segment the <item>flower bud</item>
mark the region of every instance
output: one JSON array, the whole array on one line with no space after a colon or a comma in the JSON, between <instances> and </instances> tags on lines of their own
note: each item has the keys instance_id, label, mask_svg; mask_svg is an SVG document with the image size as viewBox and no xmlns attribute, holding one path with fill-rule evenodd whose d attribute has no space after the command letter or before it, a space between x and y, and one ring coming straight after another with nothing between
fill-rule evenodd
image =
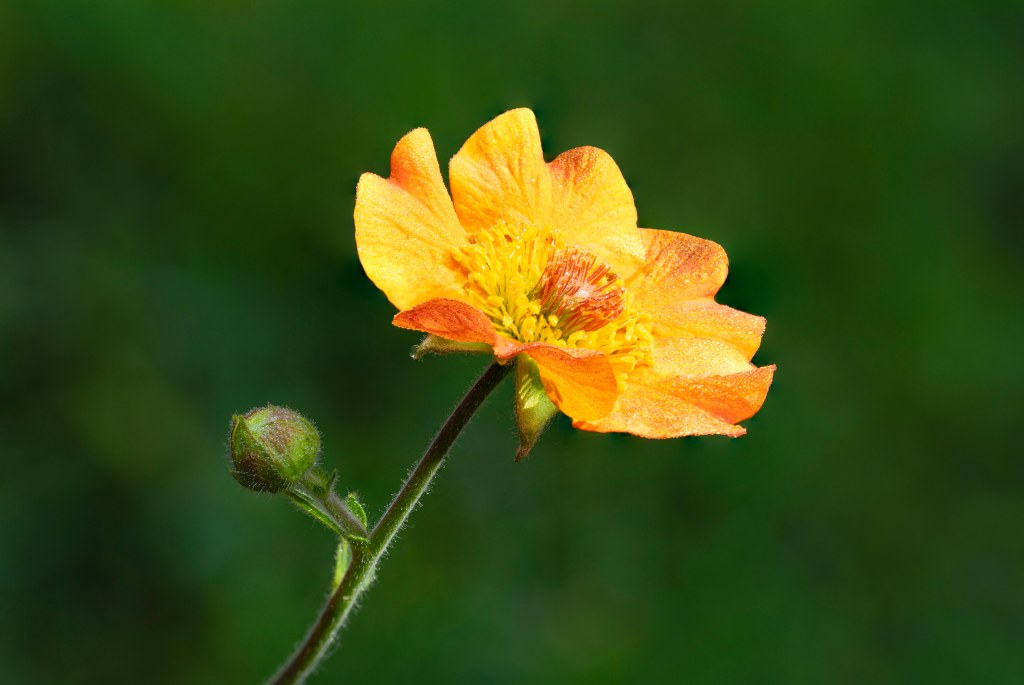
<instances>
[{"instance_id":1,"label":"flower bud","mask_svg":"<svg viewBox=\"0 0 1024 685\"><path fill-rule=\"evenodd\" d=\"M234 469L232 474L237 481L245 487L257 491L278 492L297 482L316 462L320 449L320 437L315 427L301 415L286 408L269 406L251 410L245 414L233 416L230 432L230 451Z\"/></svg>"}]
</instances>

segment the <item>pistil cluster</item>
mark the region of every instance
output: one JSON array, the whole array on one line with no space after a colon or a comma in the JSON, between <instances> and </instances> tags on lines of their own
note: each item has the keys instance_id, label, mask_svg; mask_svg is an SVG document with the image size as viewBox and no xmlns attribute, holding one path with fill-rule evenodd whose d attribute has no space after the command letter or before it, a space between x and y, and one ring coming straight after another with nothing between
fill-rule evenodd
<instances>
[{"instance_id":1,"label":"pistil cluster","mask_svg":"<svg viewBox=\"0 0 1024 685\"><path fill-rule=\"evenodd\" d=\"M598 264L594 255L575 249L557 251L549 260L534 293L540 300L541 311L557 320L557 327L565 334L571 335L578 331L595 331L614 321L624 310L624 290L618 283L618 277L606 264Z\"/></svg>"}]
</instances>

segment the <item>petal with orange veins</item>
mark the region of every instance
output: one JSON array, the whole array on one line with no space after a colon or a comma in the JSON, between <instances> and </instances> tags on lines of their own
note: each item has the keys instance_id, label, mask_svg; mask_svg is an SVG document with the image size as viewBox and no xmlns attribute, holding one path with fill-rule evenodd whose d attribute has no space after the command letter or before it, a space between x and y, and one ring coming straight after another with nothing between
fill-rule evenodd
<instances>
[{"instance_id":1,"label":"petal with orange veins","mask_svg":"<svg viewBox=\"0 0 1024 685\"><path fill-rule=\"evenodd\" d=\"M644 260L646 246L637 227L637 214L632 194L614 160L603 150L592 147L580 147L566 151L554 159L549 166L552 182L552 226L564 236L567 242L590 251L624 277L632 274Z\"/></svg>"},{"instance_id":2,"label":"petal with orange veins","mask_svg":"<svg viewBox=\"0 0 1024 685\"><path fill-rule=\"evenodd\" d=\"M666 302L674 300L689 300L714 296L725 281L728 271L728 260L724 249L716 243L683 233L654 229L639 229L645 246L644 266L634 276L631 283L637 305L654 315Z\"/></svg>"},{"instance_id":3,"label":"petal with orange veins","mask_svg":"<svg viewBox=\"0 0 1024 685\"><path fill-rule=\"evenodd\" d=\"M646 245L645 265L627 282L636 307L651 316L651 331L658 337L690 336L722 341L742 351L748 361L758 349L765 326L764 318L733 309L715 302L713 297L727 277L728 261L725 252L717 243L681 233L651 229L639 229Z\"/></svg>"},{"instance_id":4,"label":"petal with orange veins","mask_svg":"<svg viewBox=\"0 0 1024 685\"><path fill-rule=\"evenodd\" d=\"M517 109L502 114L476 131L451 160L449 173L454 206L462 225L470 232L491 226L503 219L511 224L543 226L550 221L551 205L551 177L544 160L535 115L528 109Z\"/></svg>"},{"instance_id":5,"label":"petal with orange veins","mask_svg":"<svg viewBox=\"0 0 1024 685\"><path fill-rule=\"evenodd\" d=\"M439 298L433 299L398 313L392 321L395 326L432 334L450 340L469 343L482 343L494 346L497 342L498 336L493 325L486 315L468 304L455 300Z\"/></svg>"},{"instance_id":6,"label":"petal with orange veins","mask_svg":"<svg viewBox=\"0 0 1024 685\"><path fill-rule=\"evenodd\" d=\"M607 415L613 409L618 391L618 385L611 365L606 355L598 351L563 347L541 342L516 344L495 351L499 359L507 359L519 354L527 354L537 363L541 380L548 396L558 409L575 420L596 420Z\"/></svg>"},{"instance_id":7,"label":"petal with orange veins","mask_svg":"<svg viewBox=\"0 0 1024 685\"><path fill-rule=\"evenodd\" d=\"M358 183L354 216L358 255L367 275L398 309L403 310L433 297L451 296L457 293L464 276L461 269L451 256L451 250L466 244L467 239L444 185L431 138L426 129L416 129L400 139L391 157L391 177L385 179L370 173L363 174Z\"/></svg>"},{"instance_id":8,"label":"petal with orange veins","mask_svg":"<svg viewBox=\"0 0 1024 685\"><path fill-rule=\"evenodd\" d=\"M773 378L775 366L756 368L749 364L741 354L731 346L713 341L681 338L656 341L651 365L635 370L629 377L614 409L608 416L597 421L576 421L573 426L595 432L626 432L648 438L668 438L689 435L723 434L735 437L745 434L745 429L735 424L755 414L763 403Z\"/></svg>"},{"instance_id":9,"label":"petal with orange veins","mask_svg":"<svg viewBox=\"0 0 1024 685\"><path fill-rule=\"evenodd\" d=\"M734 424L753 416L762 406L773 379L776 368L774 364L727 376L712 376L688 381L679 390L691 402L705 411L726 421ZM745 429L737 428L745 433Z\"/></svg>"}]
</instances>

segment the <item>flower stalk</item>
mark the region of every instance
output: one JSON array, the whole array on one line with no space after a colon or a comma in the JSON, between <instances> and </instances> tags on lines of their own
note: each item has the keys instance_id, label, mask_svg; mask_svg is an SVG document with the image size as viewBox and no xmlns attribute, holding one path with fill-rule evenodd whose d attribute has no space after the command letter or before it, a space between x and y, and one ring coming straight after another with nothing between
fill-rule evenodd
<instances>
[{"instance_id":1,"label":"flower stalk","mask_svg":"<svg viewBox=\"0 0 1024 685\"><path fill-rule=\"evenodd\" d=\"M514 365L495 362L481 375L452 412L383 515L365 538L357 535L348 539L351 549L347 569L303 641L288 661L268 683L268 685L292 685L303 682L316 668L335 640L362 594L373 581L377 565L431 483L453 443L486 398L512 370ZM351 517L349 509L337 501L337 506Z\"/></svg>"}]
</instances>

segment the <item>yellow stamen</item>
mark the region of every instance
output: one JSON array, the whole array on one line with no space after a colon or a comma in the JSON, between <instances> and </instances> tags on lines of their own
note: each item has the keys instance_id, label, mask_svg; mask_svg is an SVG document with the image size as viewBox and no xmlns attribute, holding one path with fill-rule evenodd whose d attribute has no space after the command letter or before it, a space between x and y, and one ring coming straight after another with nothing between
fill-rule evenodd
<instances>
[{"instance_id":1,"label":"yellow stamen","mask_svg":"<svg viewBox=\"0 0 1024 685\"><path fill-rule=\"evenodd\" d=\"M617 274L590 254L575 248L567 248L559 236L549 229L499 222L488 228L479 230L470 237L470 244L453 252L453 257L466 271L465 291L468 301L487 315L501 334L526 343L539 341L566 347L597 350L608 354L618 377L623 378L637 366L649 360L651 337L649 316L634 309L631 296Z\"/></svg>"}]
</instances>

